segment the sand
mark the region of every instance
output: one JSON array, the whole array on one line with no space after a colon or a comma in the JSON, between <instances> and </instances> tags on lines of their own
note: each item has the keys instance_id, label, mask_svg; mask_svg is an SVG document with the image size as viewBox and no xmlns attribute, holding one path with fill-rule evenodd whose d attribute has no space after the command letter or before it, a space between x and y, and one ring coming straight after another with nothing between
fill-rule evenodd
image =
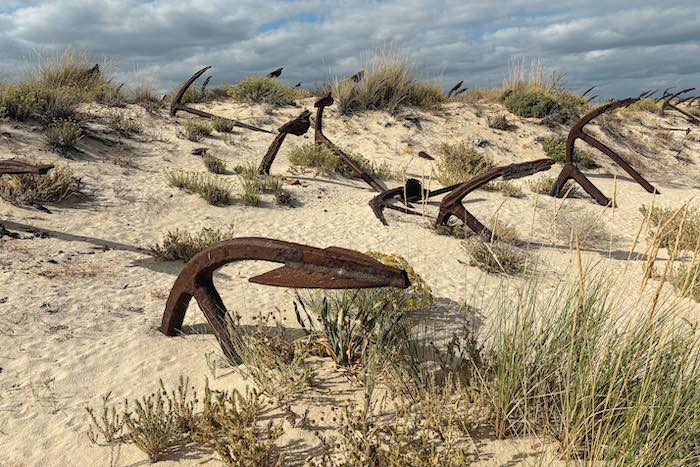
<instances>
[{"instance_id":1,"label":"sand","mask_svg":"<svg viewBox=\"0 0 700 467\"><path fill-rule=\"evenodd\" d=\"M428 227L437 207L428 205L425 219L388 211L388 228L379 223L366 203L375 195L361 181L320 177L291 170L286 156L292 147L313 141L312 131L303 137L288 136L272 168L272 173L298 178L302 184L286 187L299 202L299 208L278 207L267 198L262 207L231 206L214 208L198 197L168 186L164 174L171 169L205 171L201 159L189 153L193 147L208 146L230 166L259 161L273 137L243 130L195 143L178 138L179 119L151 115L133 104L119 111L143 122L144 132L111 147L85 137L79 145L80 153L71 161L48 151L38 129L24 124L0 122L0 157L69 165L83 181L88 199L49 205L50 213L0 202L0 219L93 239L52 238L22 233L20 239L0 239L0 466L141 465L145 456L133 446L124 446L118 456L108 448L91 445L85 434L88 424L86 405L99 405L102 395L110 391L115 399L134 398L156 389L159 377L169 386L186 374L200 388L208 377L214 388L244 387L246 383L238 373L220 368L213 375L204 355L219 351L213 335L206 333L170 338L157 331L167 295L183 263L158 261L140 250L160 240L167 230L232 226L237 236L263 236L322 247L333 245L362 251L376 250L405 256L432 288L439 306L433 311L436 325L457 330L464 317L464 305L477 314L508 279L483 273L469 263L459 240L437 234ZM518 128L509 132L488 129L486 118L506 111L496 103L449 103L440 113L406 112L421 117L421 130L404 118L377 112L351 118L339 116L332 107L326 111L325 134L339 146L378 162L384 161L414 177L431 177L431 162L415 157L420 149L432 153L441 142L487 140L482 150L499 162L518 162L544 157L536 138L555 133L533 120L507 116ZM671 134L687 160L661 145L654 128L688 126L681 119L627 111L620 114L623 140L595 125L590 129L617 150L662 192L655 204L675 207L698 194L698 132ZM627 286L640 284L644 261L638 257L625 261L643 218L638 208L651 203L653 197L598 153L602 168L586 172L605 194L616 192L617 209L603 209L587 197L564 201L564 211L600 217L605 240L583 249L584 263L597 263ZM568 240L554 233L548 221L563 201L529 192L526 179L514 181L524 188L525 197L517 199L481 189L467 197L466 207L484 222L496 217L517 228L521 238L531 242L531 256L545 287L553 286L575 262ZM295 326L287 291L246 283L246 279L271 267L263 263L241 263L221 269L216 276L217 286L228 306L249 321L255 314L279 308L290 326ZM276 128L314 104L307 98L296 108L273 109L223 102L199 105L207 110L267 128ZM528 464L538 450L538 439L497 440L477 439L480 465ZM325 389L312 389L293 405L297 408L311 407L316 415L327 412L329 397L337 405L362 393L358 386L329 368L321 373ZM285 447L288 465L300 465L309 456L317 455L314 433L285 424L286 433L277 443ZM197 458L173 455L162 465L195 465L208 456ZM206 323L193 301L185 324ZM115 111L91 104L82 110L97 117ZM684 301L689 319L697 318L698 304ZM219 175L234 184L239 184L236 175ZM644 252L644 232L635 251ZM556 176L557 165L545 175Z\"/></svg>"}]
</instances>

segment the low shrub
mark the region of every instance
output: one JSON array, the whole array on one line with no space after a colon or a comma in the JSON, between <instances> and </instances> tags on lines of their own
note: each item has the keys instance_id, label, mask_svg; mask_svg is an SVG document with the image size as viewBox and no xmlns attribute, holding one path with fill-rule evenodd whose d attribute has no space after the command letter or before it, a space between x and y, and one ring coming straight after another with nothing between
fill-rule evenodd
<instances>
[{"instance_id":1,"label":"low shrub","mask_svg":"<svg viewBox=\"0 0 700 467\"><path fill-rule=\"evenodd\" d=\"M500 115L495 117L487 117L487 123L490 128L496 129L504 131L511 131L516 127L510 123L505 115Z\"/></svg>"},{"instance_id":2,"label":"low shrub","mask_svg":"<svg viewBox=\"0 0 700 467\"><path fill-rule=\"evenodd\" d=\"M37 203L53 203L61 201L79 193L80 180L75 177L73 171L67 166L60 166L53 169L44 175L27 174L19 175L3 175L0 179L0 198L13 204L20 205L27 205Z\"/></svg>"},{"instance_id":3,"label":"low shrub","mask_svg":"<svg viewBox=\"0 0 700 467\"><path fill-rule=\"evenodd\" d=\"M182 189L190 193L198 194L210 204L217 206L230 205L233 201L233 195L230 185L214 178L195 172L187 172L179 170L169 172L167 175L169 185L178 188Z\"/></svg>"},{"instance_id":4,"label":"low shrub","mask_svg":"<svg viewBox=\"0 0 700 467\"><path fill-rule=\"evenodd\" d=\"M679 251L694 251L698 246L698 238L700 238L700 213L697 209L691 208L666 208L655 206L650 210L647 206L643 205L640 209L640 213L646 218L648 218L650 225L654 228L649 231L649 238L655 238L659 245L670 250L674 249L677 241Z\"/></svg>"},{"instance_id":5,"label":"low shrub","mask_svg":"<svg viewBox=\"0 0 700 467\"><path fill-rule=\"evenodd\" d=\"M528 182L528 186L532 192L540 194L549 195L554 186L556 179L555 177L544 176ZM575 197L578 193L578 187L572 180L567 181L561 191L568 196L566 197Z\"/></svg>"},{"instance_id":6,"label":"low shrub","mask_svg":"<svg viewBox=\"0 0 700 467\"><path fill-rule=\"evenodd\" d=\"M557 105L556 101L548 94L536 88L524 88L520 89L511 89L506 91L502 96L502 100L506 108L513 114L523 117L533 117L542 118L550 114L556 109Z\"/></svg>"},{"instance_id":7,"label":"low shrub","mask_svg":"<svg viewBox=\"0 0 700 467\"><path fill-rule=\"evenodd\" d=\"M233 131L234 127L233 123L229 120L221 118L216 118L211 121L211 126L215 132L216 131L220 133L230 133Z\"/></svg>"},{"instance_id":8,"label":"low shrub","mask_svg":"<svg viewBox=\"0 0 700 467\"><path fill-rule=\"evenodd\" d=\"M488 156L468 146L463 142L454 144L448 143L442 143L438 148L437 154L439 158L436 167L436 173L438 180L442 185L446 186L466 181L477 175L486 171L494 167L493 160Z\"/></svg>"},{"instance_id":9,"label":"low shrub","mask_svg":"<svg viewBox=\"0 0 700 467\"><path fill-rule=\"evenodd\" d=\"M166 232L162 241L150 247L151 254L156 258L161 260L170 261L180 260L187 262L198 253L215 244L234 237L234 230L232 226L225 230L209 228L204 228L195 234L177 229L173 231Z\"/></svg>"},{"instance_id":10,"label":"low shrub","mask_svg":"<svg viewBox=\"0 0 700 467\"><path fill-rule=\"evenodd\" d=\"M546 156L558 162L565 162L566 152L566 139L559 136L551 136L545 138L542 142L544 152ZM599 166L588 151L580 150L574 148L572 159L579 166L588 169L599 167Z\"/></svg>"},{"instance_id":11,"label":"low shrub","mask_svg":"<svg viewBox=\"0 0 700 467\"><path fill-rule=\"evenodd\" d=\"M243 79L235 85L230 87L227 91L229 96L238 101L250 103L263 103L277 106L294 105L294 90L277 79L266 77L259 77L255 76Z\"/></svg>"},{"instance_id":12,"label":"low shrub","mask_svg":"<svg viewBox=\"0 0 700 467\"><path fill-rule=\"evenodd\" d=\"M203 157L203 162L209 172L216 174L222 174L226 173L226 164L224 160L215 156L211 152L207 152Z\"/></svg>"},{"instance_id":13,"label":"low shrub","mask_svg":"<svg viewBox=\"0 0 700 467\"><path fill-rule=\"evenodd\" d=\"M319 145L312 143L308 143L296 147L291 150L288 157L291 164L298 166L312 168L316 169L318 173L328 176L335 175L339 175L350 178L355 176L353 171L343 163L341 159L330 149L324 145ZM348 154L349 157L359 166L373 177L381 179L393 179L397 176L395 172L388 163L384 162L377 164L369 160L358 154Z\"/></svg>"},{"instance_id":14,"label":"low shrub","mask_svg":"<svg viewBox=\"0 0 700 467\"><path fill-rule=\"evenodd\" d=\"M127 117L123 113L115 112L109 116L107 123L108 127L117 133L123 136L128 136L132 134L137 134L143 132L143 127L137 120Z\"/></svg>"},{"instance_id":15,"label":"low shrub","mask_svg":"<svg viewBox=\"0 0 700 467\"><path fill-rule=\"evenodd\" d=\"M188 119L183 122L181 136L192 142L200 142L206 137L211 135L212 129L208 122L192 119Z\"/></svg>"},{"instance_id":16,"label":"low shrub","mask_svg":"<svg viewBox=\"0 0 700 467\"><path fill-rule=\"evenodd\" d=\"M74 149L79 140L82 138L82 129L74 122L66 120L59 123L56 123L46 128L45 133L46 140L49 146L53 149L60 152L65 152L69 150Z\"/></svg>"},{"instance_id":17,"label":"low shrub","mask_svg":"<svg viewBox=\"0 0 700 467\"><path fill-rule=\"evenodd\" d=\"M527 264L527 253L521 249L503 240L486 241L482 238L476 236L465 241L463 245L469 257L469 265L477 267L488 273L495 274L517 275L526 272Z\"/></svg>"}]
</instances>

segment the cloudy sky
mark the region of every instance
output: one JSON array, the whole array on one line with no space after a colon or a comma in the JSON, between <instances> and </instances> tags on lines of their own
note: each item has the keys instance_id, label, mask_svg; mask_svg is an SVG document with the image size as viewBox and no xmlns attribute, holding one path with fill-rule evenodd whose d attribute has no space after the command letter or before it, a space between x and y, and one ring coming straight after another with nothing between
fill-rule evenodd
<instances>
[{"instance_id":1,"label":"cloudy sky","mask_svg":"<svg viewBox=\"0 0 700 467\"><path fill-rule=\"evenodd\" d=\"M360 70L372 51L390 44L410 56L422 78L436 79L447 88L462 79L468 87L501 84L511 59L540 59L546 67L566 74L566 82L571 89L582 90L596 83L600 97L620 97L638 93L642 89L700 85L700 1L590 0L529 1L421 0L384 1L262 0L106 0L102 1L74 0L34 1L0 0L0 72L6 80L20 79L27 62L68 47L88 50L97 62L107 56L118 70L118 80L133 83L148 80L161 89L168 89L204 65L213 65L213 82L233 82L248 75L266 72L284 65L283 79L292 83L303 81L306 86L333 76L344 76Z\"/></svg>"}]
</instances>

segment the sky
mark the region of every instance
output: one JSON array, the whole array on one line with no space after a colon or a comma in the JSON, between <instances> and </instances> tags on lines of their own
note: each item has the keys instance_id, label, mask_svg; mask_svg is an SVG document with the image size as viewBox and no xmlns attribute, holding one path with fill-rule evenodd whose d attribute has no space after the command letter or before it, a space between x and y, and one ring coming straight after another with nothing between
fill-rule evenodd
<instances>
[{"instance_id":1,"label":"sky","mask_svg":"<svg viewBox=\"0 0 700 467\"><path fill-rule=\"evenodd\" d=\"M164 91L180 83L204 65L212 65L212 84L236 81L247 76L265 73L284 65L283 80L293 84L300 82L309 87L325 80L350 75L365 67L377 50L389 48L408 57L421 79L434 80L447 89L462 79L466 88L501 85L512 60L538 61L547 70L563 74L568 87L578 92L596 84L601 98L635 96L642 90L700 86L700 1L590 0L529 1L413 0L392 1L342 0L227 0L106 0L102 1L72 0L34 1L0 0L0 78L11 81L21 79L29 64L68 48L89 51L91 62L109 61L118 81L133 85L147 82Z\"/></svg>"}]
</instances>

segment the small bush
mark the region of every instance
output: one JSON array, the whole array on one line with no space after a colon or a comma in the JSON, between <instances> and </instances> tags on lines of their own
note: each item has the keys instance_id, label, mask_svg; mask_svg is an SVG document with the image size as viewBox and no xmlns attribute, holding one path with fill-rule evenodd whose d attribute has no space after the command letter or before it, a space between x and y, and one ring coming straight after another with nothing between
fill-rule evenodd
<instances>
[{"instance_id":1,"label":"small bush","mask_svg":"<svg viewBox=\"0 0 700 467\"><path fill-rule=\"evenodd\" d=\"M630 110L640 111L652 113L656 113L658 109L658 106L655 100L650 98L644 98L630 105L628 108Z\"/></svg>"},{"instance_id":2,"label":"small bush","mask_svg":"<svg viewBox=\"0 0 700 467\"><path fill-rule=\"evenodd\" d=\"M419 82L415 77L415 73L411 66L405 58L390 52L378 54L360 82L356 83L350 80L337 80L332 87L332 93L336 101L338 111L344 115L349 115L370 110L381 110L394 114L403 107L413 106L432 111L448 100L440 87L432 84Z\"/></svg>"},{"instance_id":3,"label":"small bush","mask_svg":"<svg viewBox=\"0 0 700 467\"><path fill-rule=\"evenodd\" d=\"M544 139L542 143L544 152L546 156L558 162L565 162L566 150L566 139L559 136L551 136ZM581 150L574 149L572 160L581 167L589 169L595 168L599 166L588 151Z\"/></svg>"},{"instance_id":4,"label":"small bush","mask_svg":"<svg viewBox=\"0 0 700 467\"><path fill-rule=\"evenodd\" d=\"M450 223L447 225L441 225L433 226L434 231L439 235L448 236L459 239L464 239L472 236L475 234L469 229L464 227L464 225L460 222L455 223Z\"/></svg>"},{"instance_id":5,"label":"small bush","mask_svg":"<svg viewBox=\"0 0 700 467\"><path fill-rule=\"evenodd\" d=\"M174 171L170 171L167 175L169 185L178 188L182 189L190 193L198 194L210 204L217 206L230 205L233 201L233 197L230 185L224 183L214 178L196 172Z\"/></svg>"},{"instance_id":6,"label":"small bush","mask_svg":"<svg viewBox=\"0 0 700 467\"><path fill-rule=\"evenodd\" d=\"M549 195L556 181L555 177L543 176L529 182L527 183L531 191L535 193ZM569 180L565 184L562 190L563 193L568 193L567 197L575 197L578 192L578 186L573 181Z\"/></svg>"},{"instance_id":7,"label":"small bush","mask_svg":"<svg viewBox=\"0 0 700 467\"><path fill-rule=\"evenodd\" d=\"M37 101L34 92L27 85L9 85L0 88L0 114L5 118L18 121L26 121L33 117L38 109Z\"/></svg>"},{"instance_id":8,"label":"small bush","mask_svg":"<svg viewBox=\"0 0 700 467\"><path fill-rule=\"evenodd\" d=\"M45 131L45 135L48 145L53 149L60 152L64 152L75 148L75 146L82 137L82 130L77 124L71 121L62 121L64 122L54 124L48 127Z\"/></svg>"},{"instance_id":9,"label":"small bush","mask_svg":"<svg viewBox=\"0 0 700 467\"><path fill-rule=\"evenodd\" d=\"M174 444L174 437L177 432L178 426L173 413L172 400L167 396L161 382L161 390L133 402L133 410L125 413L125 423L128 430L129 441L133 443L148 456L149 460L153 463L157 462L166 450Z\"/></svg>"},{"instance_id":10,"label":"small bush","mask_svg":"<svg viewBox=\"0 0 700 467\"><path fill-rule=\"evenodd\" d=\"M556 213L555 225L557 230L558 237L566 242L571 241L575 243L577 238L581 246L590 247L600 247L610 240L610 232L606 224L600 215L587 211L568 209L559 209Z\"/></svg>"},{"instance_id":11,"label":"small bush","mask_svg":"<svg viewBox=\"0 0 700 467\"><path fill-rule=\"evenodd\" d=\"M80 183L75 177L71 169L65 165L53 169L45 175L24 174L20 175L3 175L0 179L0 198L13 204L20 205L25 205L37 203L52 203L61 201L75 194L79 193Z\"/></svg>"},{"instance_id":12,"label":"small bush","mask_svg":"<svg viewBox=\"0 0 700 467\"><path fill-rule=\"evenodd\" d=\"M648 207L644 205L640 209L641 214L646 218L648 217L651 226L655 228L649 232L650 238L655 238L659 245L670 250L675 249L677 240L679 251L695 251L700 233L700 213L697 209L689 208L686 210L682 209L665 208L654 206L650 212Z\"/></svg>"},{"instance_id":13,"label":"small bush","mask_svg":"<svg viewBox=\"0 0 700 467\"><path fill-rule=\"evenodd\" d=\"M293 148L289 154L289 161L293 165L312 168L316 169L318 173L328 176L336 174L346 177L351 178L355 176L351 169L345 165L339 157L330 149L324 145L318 145L313 143L309 143ZM368 173L374 177L382 179L392 179L396 177L396 173L388 163L384 162L377 164L357 154L349 154L348 156L359 166Z\"/></svg>"},{"instance_id":14,"label":"small bush","mask_svg":"<svg viewBox=\"0 0 700 467\"><path fill-rule=\"evenodd\" d=\"M154 113L163 106L163 102L159 96L157 95L153 86L147 83L141 83L131 90L131 94L129 100L131 103L139 105L148 111Z\"/></svg>"},{"instance_id":15,"label":"small bush","mask_svg":"<svg viewBox=\"0 0 700 467\"><path fill-rule=\"evenodd\" d=\"M249 165L241 168L240 174L242 186L244 191L242 199L244 204L251 206L257 206L262 202L261 194L272 194L276 196L282 189L280 179L277 177L266 175L261 175L257 173L257 168L253 165Z\"/></svg>"},{"instance_id":16,"label":"small bush","mask_svg":"<svg viewBox=\"0 0 700 467\"><path fill-rule=\"evenodd\" d=\"M431 304L433 299L431 290L419 275L413 270L405 259L397 256L369 252L373 257L386 264L404 269L407 273L411 284L408 289L400 290L391 288L335 291L296 291L294 307L298 323L318 346L323 355L331 356L338 366L351 367L364 365L376 346L388 347L403 335L407 313L411 310L421 310Z\"/></svg>"},{"instance_id":17,"label":"small bush","mask_svg":"<svg viewBox=\"0 0 700 467\"><path fill-rule=\"evenodd\" d=\"M267 77L248 77L228 89L228 95L238 101L250 103L264 103L277 106L294 105L294 96L293 89L276 79Z\"/></svg>"},{"instance_id":18,"label":"small bush","mask_svg":"<svg viewBox=\"0 0 700 467\"><path fill-rule=\"evenodd\" d=\"M117 133L123 136L128 136L128 135L141 133L143 129L142 125L134 119L125 116L121 113L116 112L109 116L107 126Z\"/></svg>"},{"instance_id":19,"label":"small bush","mask_svg":"<svg viewBox=\"0 0 700 467\"><path fill-rule=\"evenodd\" d=\"M204 166L205 165L209 171L215 174L222 174L226 173L226 164L224 160L215 156L208 151L203 157Z\"/></svg>"},{"instance_id":20,"label":"small bush","mask_svg":"<svg viewBox=\"0 0 700 467\"><path fill-rule=\"evenodd\" d=\"M510 90L506 91L502 97L505 107L513 114L523 117L535 117L542 118L550 114L556 109L557 105L556 101L546 93L540 90L533 88L525 88L521 89Z\"/></svg>"},{"instance_id":21,"label":"small bush","mask_svg":"<svg viewBox=\"0 0 700 467\"><path fill-rule=\"evenodd\" d=\"M438 152L439 159L436 165L436 172L438 180L442 185L446 186L466 181L477 175L486 171L494 167L494 163L490 157L470 147L465 143L461 142L456 144L442 143L438 148Z\"/></svg>"},{"instance_id":22,"label":"small bush","mask_svg":"<svg viewBox=\"0 0 700 467\"><path fill-rule=\"evenodd\" d=\"M161 260L170 261L181 260L187 262L198 253L215 244L234 237L234 233L233 226L226 230L203 228L200 232L193 234L180 230L170 231L166 233L162 241L153 245L150 249L152 255L156 258Z\"/></svg>"},{"instance_id":23,"label":"small bush","mask_svg":"<svg viewBox=\"0 0 700 467\"><path fill-rule=\"evenodd\" d=\"M126 96L123 94L121 85L115 86L110 83L99 87L95 92L95 101L109 107L124 107L126 104Z\"/></svg>"},{"instance_id":24,"label":"small bush","mask_svg":"<svg viewBox=\"0 0 700 467\"><path fill-rule=\"evenodd\" d=\"M180 135L190 141L197 142L202 141L205 137L210 136L212 131L211 127L208 122L192 119L188 119L183 122L183 130Z\"/></svg>"},{"instance_id":25,"label":"small bush","mask_svg":"<svg viewBox=\"0 0 700 467\"><path fill-rule=\"evenodd\" d=\"M698 262L698 253L696 253L694 258L690 265L680 265L673 274L671 278L671 281L675 287L679 290L682 296L692 298L695 302L700 302L700 262Z\"/></svg>"},{"instance_id":26,"label":"small bush","mask_svg":"<svg viewBox=\"0 0 700 467\"><path fill-rule=\"evenodd\" d=\"M484 186L485 189L493 190L501 192L505 196L509 197L520 198L524 196L522 189L517 185L509 181L495 181L491 182Z\"/></svg>"},{"instance_id":27,"label":"small bush","mask_svg":"<svg viewBox=\"0 0 700 467\"><path fill-rule=\"evenodd\" d=\"M463 243L469 258L469 264L483 270L488 273L495 274L517 275L525 272L527 264L527 253L509 243L499 240L489 242L485 241L482 238L474 237Z\"/></svg>"},{"instance_id":28,"label":"small bush","mask_svg":"<svg viewBox=\"0 0 700 467\"><path fill-rule=\"evenodd\" d=\"M506 131L510 131L516 127L510 123L505 115L500 115L495 117L487 117L487 123L490 128Z\"/></svg>"},{"instance_id":29,"label":"small bush","mask_svg":"<svg viewBox=\"0 0 700 467\"><path fill-rule=\"evenodd\" d=\"M216 118L211 121L211 125L214 130L220 133L230 133L233 131L234 127L233 123L229 120L220 118Z\"/></svg>"}]
</instances>

